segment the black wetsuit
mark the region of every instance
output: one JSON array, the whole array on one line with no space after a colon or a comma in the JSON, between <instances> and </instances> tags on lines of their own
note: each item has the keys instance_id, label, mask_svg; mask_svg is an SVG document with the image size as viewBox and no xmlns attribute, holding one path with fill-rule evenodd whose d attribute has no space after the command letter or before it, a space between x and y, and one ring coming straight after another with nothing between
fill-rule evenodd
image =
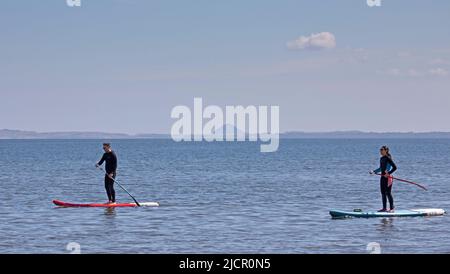
<instances>
[{"instance_id":1,"label":"black wetsuit","mask_svg":"<svg viewBox=\"0 0 450 274\"><path fill-rule=\"evenodd\" d=\"M114 175L112 176L115 180L116 175L117 165L117 159L116 154L112 151L110 152L106 152L98 163L98 165L102 165L104 161L105 163L105 172L106 170L105 179L105 187L109 201L114 202L115 202L114 180L112 179L106 174L112 174Z\"/></svg>"},{"instance_id":2,"label":"black wetsuit","mask_svg":"<svg viewBox=\"0 0 450 274\"><path fill-rule=\"evenodd\" d=\"M377 171L381 172L382 176L380 180L380 188L382 197L383 209L387 209L387 198L389 201L391 211L393 208L394 210L394 202L393 197L391 193L392 189L392 185L389 186L388 182L388 178L387 178L383 176L387 173L391 174L394 173L397 169L397 167L391 158L387 156L384 156L380 158L380 167Z\"/></svg>"}]
</instances>

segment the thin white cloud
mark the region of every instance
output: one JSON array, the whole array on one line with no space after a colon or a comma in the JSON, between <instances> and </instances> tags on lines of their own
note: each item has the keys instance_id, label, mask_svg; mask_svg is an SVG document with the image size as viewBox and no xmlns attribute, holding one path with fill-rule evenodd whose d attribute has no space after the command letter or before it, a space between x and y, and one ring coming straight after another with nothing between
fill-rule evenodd
<instances>
[{"instance_id":1,"label":"thin white cloud","mask_svg":"<svg viewBox=\"0 0 450 274\"><path fill-rule=\"evenodd\" d=\"M429 70L429 74L433 75L434 76L446 76L450 75L450 72L448 70L441 68L434 68Z\"/></svg>"},{"instance_id":2,"label":"thin white cloud","mask_svg":"<svg viewBox=\"0 0 450 274\"><path fill-rule=\"evenodd\" d=\"M428 70L406 69L390 68L383 71L378 71L378 73L387 75L392 76L413 77L435 76L446 77L446 76L450 76L450 71L446 69L440 68L433 68Z\"/></svg>"},{"instance_id":3,"label":"thin white cloud","mask_svg":"<svg viewBox=\"0 0 450 274\"><path fill-rule=\"evenodd\" d=\"M385 74L393 76L397 76L401 75L401 73L400 69L396 68L389 68L391 69L387 69L385 72ZM382 70L381 73L383 73Z\"/></svg>"},{"instance_id":4,"label":"thin white cloud","mask_svg":"<svg viewBox=\"0 0 450 274\"><path fill-rule=\"evenodd\" d=\"M450 65L450 61L446 59L442 58L436 58L432 59L429 63L429 64L434 65Z\"/></svg>"},{"instance_id":5,"label":"thin white cloud","mask_svg":"<svg viewBox=\"0 0 450 274\"><path fill-rule=\"evenodd\" d=\"M397 54L398 57L403 58L407 58L412 57L412 54L410 52L406 51L399 51Z\"/></svg>"},{"instance_id":6,"label":"thin white cloud","mask_svg":"<svg viewBox=\"0 0 450 274\"><path fill-rule=\"evenodd\" d=\"M406 73L407 76L412 77L419 77L424 76L424 73L419 71L415 69L408 69Z\"/></svg>"},{"instance_id":7,"label":"thin white cloud","mask_svg":"<svg viewBox=\"0 0 450 274\"><path fill-rule=\"evenodd\" d=\"M295 40L287 42L288 49L294 50L317 49L331 49L336 47L336 41L335 37L332 33L328 32L322 32L320 33L316 33L309 36L300 36Z\"/></svg>"}]
</instances>

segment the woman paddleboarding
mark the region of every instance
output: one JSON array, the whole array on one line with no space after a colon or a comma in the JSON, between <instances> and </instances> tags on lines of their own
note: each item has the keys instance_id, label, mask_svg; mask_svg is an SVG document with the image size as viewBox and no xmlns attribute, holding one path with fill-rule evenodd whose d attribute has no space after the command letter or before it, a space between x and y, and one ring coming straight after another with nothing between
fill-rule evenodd
<instances>
[{"instance_id":1,"label":"woman paddleboarding","mask_svg":"<svg viewBox=\"0 0 450 274\"><path fill-rule=\"evenodd\" d=\"M380 148L381 159L380 157L380 167L376 170L369 172L372 174L381 174L380 183L380 189L381 191L383 208L378 211L379 212L394 212L394 202L392 194L392 190L393 178L391 175L397 170L397 165L393 162L392 157L387 146L384 146ZM389 211L387 209L387 200L389 200L390 207Z\"/></svg>"}]
</instances>

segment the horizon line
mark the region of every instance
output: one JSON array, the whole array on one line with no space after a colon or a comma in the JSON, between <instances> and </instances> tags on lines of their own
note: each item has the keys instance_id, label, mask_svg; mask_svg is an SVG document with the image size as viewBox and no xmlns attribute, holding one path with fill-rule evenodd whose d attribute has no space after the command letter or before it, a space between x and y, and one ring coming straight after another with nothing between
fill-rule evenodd
<instances>
[{"instance_id":1,"label":"horizon line","mask_svg":"<svg viewBox=\"0 0 450 274\"><path fill-rule=\"evenodd\" d=\"M341 130L319 131L291 130L281 132L278 134L294 134L298 133L307 134L320 134L343 133L352 133L375 134L420 134L439 133L450 134L450 130L448 131L437 130L423 131L371 131L359 130L353 129L355 130ZM43 131L29 130L17 129L1 128L0 131L11 131L27 133L44 134L71 134L81 133L100 134L123 135L133 136L144 135L170 135L170 133L129 133L119 132L97 131L82 130L52 131Z\"/></svg>"}]
</instances>

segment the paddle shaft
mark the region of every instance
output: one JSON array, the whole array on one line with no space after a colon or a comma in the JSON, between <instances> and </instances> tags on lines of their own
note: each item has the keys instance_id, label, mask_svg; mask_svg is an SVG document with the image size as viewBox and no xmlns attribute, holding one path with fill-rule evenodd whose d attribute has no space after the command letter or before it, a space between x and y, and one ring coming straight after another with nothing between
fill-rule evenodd
<instances>
[{"instance_id":1,"label":"paddle shaft","mask_svg":"<svg viewBox=\"0 0 450 274\"><path fill-rule=\"evenodd\" d=\"M127 193L134 201L139 208L140 206L140 204L139 203L130 192L125 189L119 182L110 176L109 175L106 171L99 167L97 168L99 169L105 173L105 175L107 175L110 179Z\"/></svg>"},{"instance_id":2,"label":"paddle shaft","mask_svg":"<svg viewBox=\"0 0 450 274\"><path fill-rule=\"evenodd\" d=\"M426 192L427 190L427 188L417 183L407 180L395 177L391 175L391 176L393 179L398 181L407 183L415 185L425 190ZM373 173L379 176L384 176L384 175L376 173Z\"/></svg>"}]
</instances>

